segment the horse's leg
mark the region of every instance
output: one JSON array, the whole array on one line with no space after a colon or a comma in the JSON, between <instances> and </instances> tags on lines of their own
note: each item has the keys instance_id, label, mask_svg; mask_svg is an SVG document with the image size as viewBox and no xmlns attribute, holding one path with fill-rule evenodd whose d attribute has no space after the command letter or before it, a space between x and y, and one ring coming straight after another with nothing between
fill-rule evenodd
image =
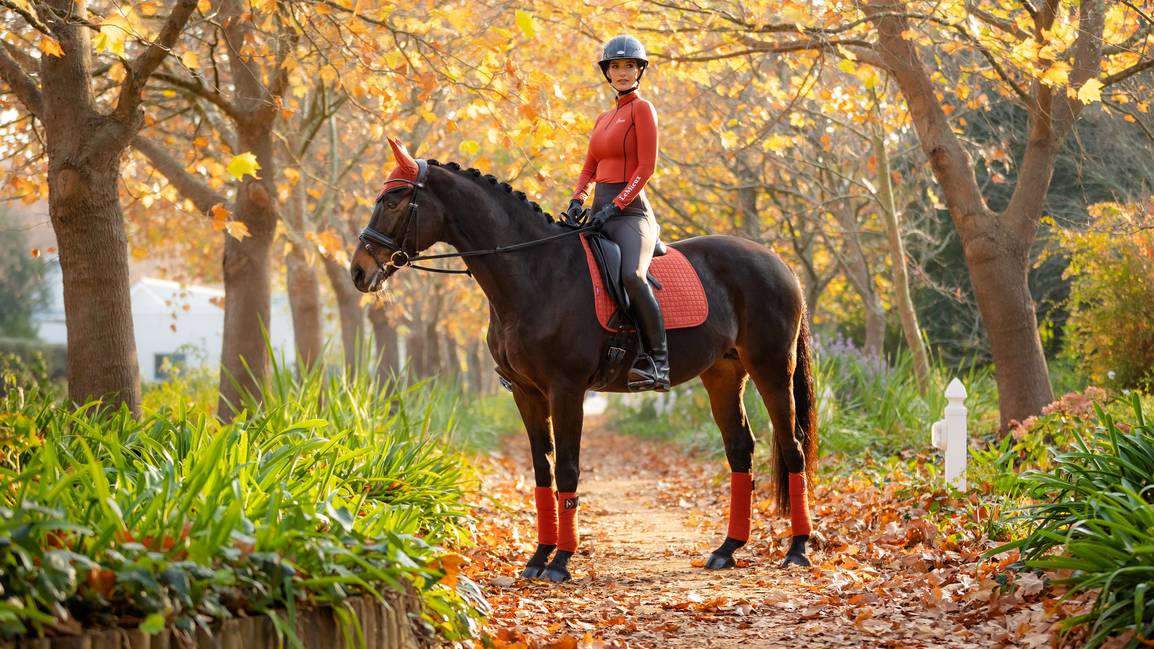
<instances>
[{"instance_id":1,"label":"horse's leg","mask_svg":"<svg viewBox=\"0 0 1154 649\"><path fill-rule=\"evenodd\" d=\"M550 394L549 403L556 447L556 477L559 518L557 552L542 575L554 583L570 580L568 562L576 550L579 540L577 515L578 505L577 489L580 472L579 458L583 418L584 388L553 389Z\"/></svg>"},{"instance_id":2,"label":"horse's leg","mask_svg":"<svg viewBox=\"0 0 1154 649\"><path fill-rule=\"evenodd\" d=\"M558 545L557 501L553 486L552 464L553 444L549 420L548 401L540 392L513 384L513 395L527 431L531 449L534 470L538 544L535 552L528 562L522 574L523 578L539 578L547 566L550 555Z\"/></svg>"},{"instance_id":3,"label":"horse's leg","mask_svg":"<svg viewBox=\"0 0 1154 649\"><path fill-rule=\"evenodd\" d=\"M805 546L812 528L809 512L805 451L807 443L797 436L804 432L797 429L794 390L794 380L804 380L800 375L794 376L796 358L791 350L765 354L751 349L742 354L742 359L761 396L770 416L773 428L775 465L779 506L790 511L792 542L781 567L792 565L810 566L805 553Z\"/></svg>"},{"instance_id":4,"label":"horse's leg","mask_svg":"<svg viewBox=\"0 0 1154 649\"><path fill-rule=\"evenodd\" d=\"M712 413L722 435L728 463L731 469L729 523L727 536L721 546L712 553L705 563L707 569L732 568L735 564L732 553L745 544L749 535L753 485L751 469L755 438L748 422L742 400L747 374L739 361L724 358L700 375L709 396Z\"/></svg>"}]
</instances>

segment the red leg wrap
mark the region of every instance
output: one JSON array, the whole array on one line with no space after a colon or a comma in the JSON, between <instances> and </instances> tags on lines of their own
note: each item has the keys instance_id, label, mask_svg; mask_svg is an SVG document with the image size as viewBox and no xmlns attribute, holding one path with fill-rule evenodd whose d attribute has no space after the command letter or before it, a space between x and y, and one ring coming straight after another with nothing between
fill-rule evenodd
<instances>
[{"instance_id":1,"label":"red leg wrap","mask_svg":"<svg viewBox=\"0 0 1154 649\"><path fill-rule=\"evenodd\" d=\"M731 477L731 495L729 517L728 537L736 540L745 541L749 539L752 499L753 482L751 473L732 472Z\"/></svg>"},{"instance_id":2,"label":"red leg wrap","mask_svg":"<svg viewBox=\"0 0 1154 649\"><path fill-rule=\"evenodd\" d=\"M789 473L789 489L791 513L792 536L810 535L812 529L808 500L808 494L805 473Z\"/></svg>"},{"instance_id":3,"label":"red leg wrap","mask_svg":"<svg viewBox=\"0 0 1154 649\"><path fill-rule=\"evenodd\" d=\"M560 551L575 552L579 539L577 527L578 498L576 492L557 492L557 498L559 506L559 519L557 549Z\"/></svg>"},{"instance_id":4,"label":"red leg wrap","mask_svg":"<svg viewBox=\"0 0 1154 649\"><path fill-rule=\"evenodd\" d=\"M536 487L534 492L537 516L537 523L538 543L548 545L556 545L558 541L558 525L557 502L554 491L552 487Z\"/></svg>"}]
</instances>

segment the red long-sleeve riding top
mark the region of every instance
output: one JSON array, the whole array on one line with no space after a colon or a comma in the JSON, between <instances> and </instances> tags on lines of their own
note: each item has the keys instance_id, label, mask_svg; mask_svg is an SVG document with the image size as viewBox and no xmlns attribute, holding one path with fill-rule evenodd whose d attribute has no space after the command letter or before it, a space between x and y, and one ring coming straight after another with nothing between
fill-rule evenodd
<instances>
[{"instance_id":1,"label":"red long-sleeve riding top","mask_svg":"<svg viewBox=\"0 0 1154 649\"><path fill-rule=\"evenodd\" d=\"M639 97L635 91L618 98L616 107L603 113L597 118L591 137L585 162L572 198L583 202L587 198L589 182L604 183L626 183L625 187L612 201L623 210L638 196L655 170L658 148L657 118L652 103Z\"/></svg>"}]
</instances>

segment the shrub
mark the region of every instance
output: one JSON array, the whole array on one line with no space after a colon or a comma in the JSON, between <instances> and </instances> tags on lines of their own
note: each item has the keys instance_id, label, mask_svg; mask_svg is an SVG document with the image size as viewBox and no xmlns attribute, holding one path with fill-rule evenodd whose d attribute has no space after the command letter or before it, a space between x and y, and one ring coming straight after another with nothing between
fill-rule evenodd
<instances>
[{"instance_id":1,"label":"shrub","mask_svg":"<svg viewBox=\"0 0 1154 649\"><path fill-rule=\"evenodd\" d=\"M968 365L950 369L937 360L933 366L930 392L925 395L920 394L909 353L899 352L887 362L869 358L847 340L823 341L815 338L815 385L818 404L818 426L822 453L860 457L865 453L886 456L912 448L928 448L931 423L941 418L946 403L943 392L950 379L958 376L966 386L971 419L976 421L996 417L996 392L990 370ZM624 432L674 439L690 447L705 449L717 455L724 454L720 436L710 412L708 397L702 386L696 381L677 387L666 396L653 395L618 397L612 423ZM768 415L752 382L746 389L745 404L753 431L764 443L771 429ZM658 411L669 407L668 415Z\"/></svg>"},{"instance_id":2,"label":"shrub","mask_svg":"<svg viewBox=\"0 0 1154 649\"><path fill-rule=\"evenodd\" d=\"M1071 585L1070 594L1098 590L1094 608L1065 622L1068 628L1084 624L1089 627L1087 645L1095 648L1112 635L1129 634L1128 648L1154 637L1154 598L1149 591L1154 581L1154 426L1146 417L1138 394L1131 395L1133 425L1120 422L1101 408L1096 406L1097 426L1084 432L1073 428L1074 449L1057 455L1050 470L1026 472L1021 478L1029 496L1037 502L1020 512L1030 529L1022 539L993 550L995 554L1018 547L1028 566L1067 572L1056 581Z\"/></svg>"},{"instance_id":3,"label":"shrub","mask_svg":"<svg viewBox=\"0 0 1154 649\"><path fill-rule=\"evenodd\" d=\"M1097 220L1088 231L1060 231L1059 238L1062 249L1071 256L1066 275L1073 277L1069 302L1071 310L1069 355L1078 360L1096 383L1128 387L1154 387L1154 279L1154 224L1149 213L1142 215L1136 206L1108 203L1092 206L1091 211Z\"/></svg>"}]
</instances>

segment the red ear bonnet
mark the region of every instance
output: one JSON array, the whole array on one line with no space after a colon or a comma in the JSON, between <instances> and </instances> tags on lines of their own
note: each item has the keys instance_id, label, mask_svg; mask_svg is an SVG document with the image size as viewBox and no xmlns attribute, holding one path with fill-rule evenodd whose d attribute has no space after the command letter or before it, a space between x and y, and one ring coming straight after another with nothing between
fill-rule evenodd
<instances>
[{"instance_id":1,"label":"red ear bonnet","mask_svg":"<svg viewBox=\"0 0 1154 649\"><path fill-rule=\"evenodd\" d=\"M409 153L403 144L389 136L388 141L390 145L397 165L390 174L378 197L389 190L411 186L406 183L392 182L397 179L416 181L419 174L419 169L415 160Z\"/></svg>"}]
</instances>

